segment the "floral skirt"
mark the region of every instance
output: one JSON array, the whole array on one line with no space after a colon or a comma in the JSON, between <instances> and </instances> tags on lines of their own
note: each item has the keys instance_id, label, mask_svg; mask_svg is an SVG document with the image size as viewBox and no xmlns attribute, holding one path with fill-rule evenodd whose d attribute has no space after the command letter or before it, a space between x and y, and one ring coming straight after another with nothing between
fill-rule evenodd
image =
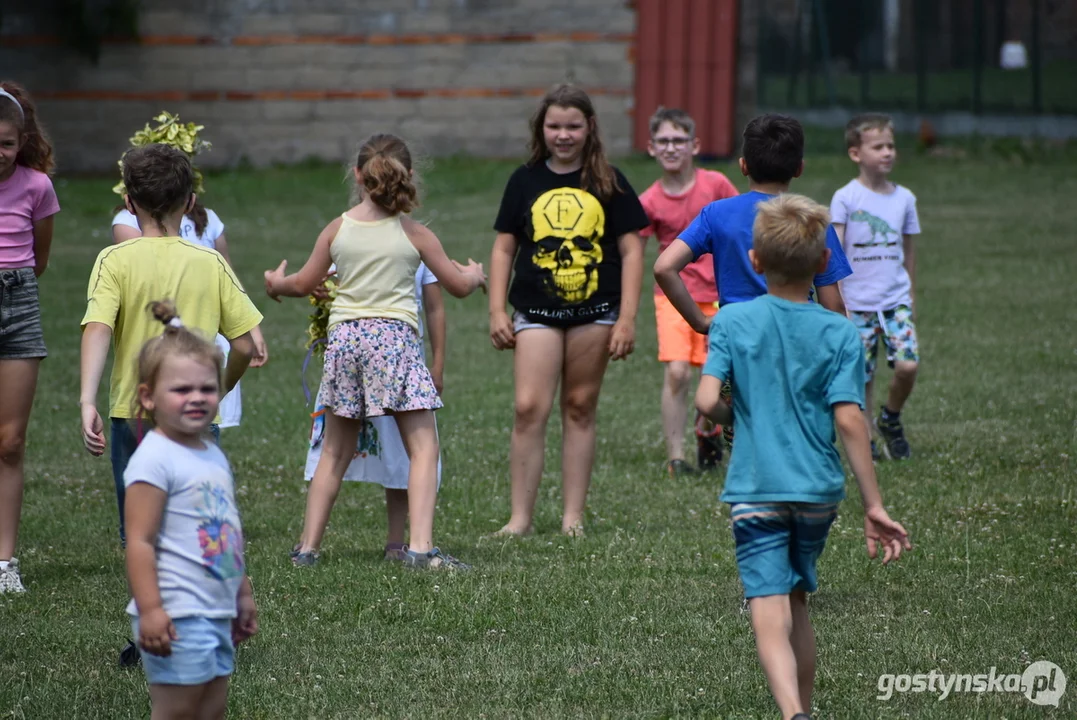
<instances>
[{"instance_id":1,"label":"floral skirt","mask_svg":"<svg viewBox=\"0 0 1077 720\"><path fill-rule=\"evenodd\" d=\"M421 342L416 330L405 322L380 318L371 318L341 322L330 328L317 404L331 410L335 416L357 419L369 418L400 412L438 409L443 405L433 383L432 376L424 363Z\"/></svg>"}]
</instances>

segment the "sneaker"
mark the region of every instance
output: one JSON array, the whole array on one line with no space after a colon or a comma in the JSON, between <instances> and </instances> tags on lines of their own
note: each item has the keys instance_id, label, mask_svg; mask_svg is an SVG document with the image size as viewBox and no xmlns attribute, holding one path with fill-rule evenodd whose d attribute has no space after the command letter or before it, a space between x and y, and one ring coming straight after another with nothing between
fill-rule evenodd
<instances>
[{"instance_id":1,"label":"sneaker","mask_svg":"<svg viewBox=\"0 0 1077 720\"><path fill-rule=\"evenodd\" d=\"M427 553L420 553L408 550L404 559L404 563L407 567L418 569L466 571L471 570L471 566L450 555L441 552L439 548L435 547Z\"/></svg>"},{"instance_id":2,"label":"sneaker","mask_svg":"<svg viewBox=\"0 0 1077 720\"><path fill-rule=\"evenodd\" d=\"M316 551L299 552L295 551L291 558L292 562L295 567L310 567L316 565L320 557L320 553Z\"/></svg>"},{"instance_id":3,"label":"sneaker","mask_svg":"<svg viewBox=\"0 0 1077 720\"><path fill-rule=\"evenodd\" d=\"M669 461L666 466L666 470L671 480L681 477L693 476L698 474L698 470L691 466L681 459L675 459Z\"/></svg>"},{"instance_id":4,"label":"sneaker","mask_svg":"<svg viewBox=\"0 0 1077 720\"><path fill-rule=\"evenodd\" d=\"M24 593L26 590L21 581L17 559L13 558L9 562L7 570L0 571L0 594L9 593Z\"/></svg>"},{"instance_id":5,"label":"sneaker","mask_svg":"<svg viewBox=\"0 0 1077 720\"><path fill-rule=\"evenodd\" d=\"M895 419L885 419L881 413L876 422L876 427L884 442L883 450L889 458L896 460L905 460L911 458L911 449L905 437L903 426L899 418Z\"/></svg>"},{"instance_id":6,"label":"sneaker","mask_svg":"<svg viewBox=\"0 0 1077 720\"><path fill-rule=\"evenodd\" d=\"M696 424L697 450L697 460L700 470L712 469L718 466L722 459L723 455L722 438L723 428L709 422L701 415L697 415Z\"/></svg>"},{"instance_id":7,"label":"sneaker","mask_svg":"<svg viewBox=\"0 0 1077 720\"><path fill-rule=\"evenodd\" d=\"M141 655L139 650L134 641L129 639L125 647L121 651L119 655L118 663L121 668L134 668L141 664Z\"/></svg>"},{"instance_id":8,"label":"sneaker","mask_svg":"<svg viewBox=\"0 0 1077 720\"><path fill-rule=\"evenodd\" d=\"M403 543L390 543L385 545L384 552L384 561L401 562L405 560L407 556L407 545Z\"/></svg>"}]
</instances>

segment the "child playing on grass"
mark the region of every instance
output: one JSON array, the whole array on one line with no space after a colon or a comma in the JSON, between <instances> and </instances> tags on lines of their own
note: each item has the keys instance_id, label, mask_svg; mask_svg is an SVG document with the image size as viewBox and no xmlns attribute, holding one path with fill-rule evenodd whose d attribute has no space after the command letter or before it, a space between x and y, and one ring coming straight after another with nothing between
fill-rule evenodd
<instances>
[{"instance_id":1,"label":"child playing on grass","mask_svg":"<svg viewBox=\"0 0 1077 720\"><path fill-rule=\"evenodd\" d=\"M534 505L543 470L546 426L559 385L563 428L562 461L564 509L562 532L582 536L585 506L595 452L597 400L608 361L622 359L632 352L642 280L642 245L638 233L650 223L627 179L606 160L593 105L585 91L570 85L559 85L546 94L531 122L531 157L509 179L494 226L497 233L491 258L490 333L495 349L514 348L515 412L510 451L511 517L497 535L525 535L531 532ZM507 299L516 310L511 318L505 309Z\"/></svg>"},{"instance_id":2,"label":"child playing on grass","mask_svg":"<svg viewBox=\"0 0 1077 720\"><path fill-rule=\"evenodd\" d=\"M214 344L184 327L171 302L152 302L153 317L163 325L164 333L143 344L137 362L137 393L140 410L155 423L131 457L123 476L127 488L126 521L130 539L126 551L127 576L132 598L128 606L150 688L151 718L224 718L227 704L228 678L234 667L235 645L258 632L257 613L251 584L245 571L243 538L229 462L207 432L217 413L222 383L222 354Z\"/></svg>"},{"instance_id":3,"label":"child playing on grass","mask_svg":"<svg viewBox=\"0 0 1077 720\"><path fill-rule=\"evenodd\" d=\"M708 203L738 195L738 191L723 173L694 167L693 158L700 152L700 141L694 134L695 122L685 111L672 108L659 108L650 121L649 155L657 159L663 176L641 194L640 199L651 223L641 234L645 237L655 235L661 253L685 230ZM693 378L693 369L702 366L706 356L706 337L696 332L677 311L656 283L654 290L659 362L665 364L664 380L661 397L661 411L668 458L667 471L671 477L694 474L696 470L684 460L684 428L687 417L689 384ZM679 274L693 300L708 318L718 311L718 294L713 264L709 258L701 257L686 266ZM721 428L713 426L703 416L696 416L697 460L700 469L714 468L722 457Z\"/></svg>"},{"instance_id":4,"label":"child playing on grass","mask_svg":"<svg viewBox=\"0 0 1077 720\"><path fill-rule=\"evenodd\" d=\"M179 236L192 243L217 250L232 267L224 225L216 213L202 204L201 199L205 192L202 175L194 164L194 156L210 147L210 143L200 139L197 134L203 127L192 123L179 123L179 117L168 113L162 113L153 119L159 124L152 128L148 125L131 138L131 146L138 147L154 142L160 142L185 152L191 160L195 179L194 191L196 198L191 210L182 217L179 229ZM136 216L121 204L112 221L112 241L117 244L143 235ZM220 405L221 429L239 426L242 415L241 382L222 398ZM262 366L268 361L268 353L260 326L250 330L256 349L249 365L253 368ZM223 351L227 363L229 342L223 335L217 334L215 344ZM121 196L125 190L121 182L113 190Z\"/></svg>"},{"instance_id":5,"label":"child playing on grass","mask_svg":"<svg viewBox=\"0 0 1077 720\"><path fill-rule=\"evenodd\" d=\"M391 414L403 439L410 462L407 489L411 539L403 560L408 567L462 569L469 567L433 545L439 447L433 411L443 405L422 357L414 285L420 262L425 263L449 293L462 298L487 284L480 263L461 266L448 258L438 239L429 229L406 215L418 204L411 155L405 143L395 135L377 134L362 143L353 174L362 194L360 202L323 229L305 266L297 273L285 277L286 262L264 274L268 296L306 297L320 284L334 262L339 285L331 309L322 381L316 405L327 408L322 453L309 489L302 536L292 555L295 566L313 565L346 469L352 460L366 420Z\"/></svg>"},{"instance_id":6,"label":"child playing on grass","mask_svg":"<svg viewBox=\"0 0 1077 720\"><path fill-rule=\"evenodd\" d=\"M47 355L42 329L37 277L43 274L48 264L55 216L60 208L49 176L53 169L52 148L37 119L35 106L23 87L10 82L0 82L0 399L0 570L0 594L25 592L15 555L23 499L25 442L41 360Z\"/></svg>"},{"instance_id":7,"label":"child playing on grass","mask_svg":"<svg viewBox=\"0 0 1077 720\"><path fill-rule=\"evenodd\" d=\"M125 543L124 510L124 470L141 439L144 420L136 410L135 357L144 343L160 333L160 327L145 315L144 309L153 298L172 297L184 308L185 323L212 338L219 332L229 339L230 351L225 371L224 388L226 393L239 382L256 348L251 334L262 318L228 264L217 251L181 239L179 227L195 201L193 190L194 177L189 158L184 152L160 143L129 150L123 157L124 204L135 215L145 235L101 250L89 278L87 309L82 324L80 401L83 439L87 451L98 457L106 448L103 424L95 403L110 344L114 340L115 354L110 385L111 457L120 518L120 541Z\"/></svg>"},{"instance_id":8,"label":"child playing on grass","mask_svg":"<svg viewBox=\"0 0 1077 720\"><path fill-rule=\"evenodd\" d=\"M405 533L408 509L407 489L410 466L405 445L394 420L387 416L379 416L366 421L361 429L354 457L346 469L343 480L380 483L385 489L387 520L387 539L383 554L386 560L404 560L406 553ZM440 396L443 390L444 365L446 341L444 299L437 278L421 262L415 278L415 297L418 308L418 335L422 346L424 330L428 330L432 349L432 361L429 367L434 386ZM324 438L326 408L318 406L315 410L305 470L305 480L312 481L321 457L321 445ZM441 479L441 462L439 457L437 475L438 486Z\"/></svg>"},{"instance_id":9,"label":"child playing on grass","mask_svg":"<svg viewBox=\"0 0 1077 720\"><path fill-rule=\"evenodd\" d=\"M694 301L679 274L689 263L707 253L711 253L721 306L747 301L765 294L767 290L766 279L752 268L748 254L752 244L752 232L757 205L787 191L793 178L799 177L803 170L804 135L802 125L793 117L765 113L749 122L743 133L742 156L739 162L741 172L749 178L749 193L708 204L693 222L658 258L654 267L655 278L673 306L696 332L706 334L711 320ZM828 228L825 242L830 251L829 262L813 279L814 290L822 307L844 315L845 310L838 282L852 273L834 229ZM731 445L733 438L733 426L727 423L724 427L725 438Z\"/></svg>"},{"instance_id":10,"label":"child playing on grass","mask_svg":"<svg viewBox=\"0 0 1077 720\"><path fill-rule=\"evenodd\" d=\"M808 292L830 258L825 238L829 221L826 209L802 196L784 195L757 205L753 245L748 254L752 269L766 276L768 294L723 308L711 325L708 356L696 398L697 409L718 423L735 423L736 438L720 501L730 503L739 574L749 605L760 663L784 719L806 720L810 711L816 661L815 639L807 610L807 593L817 590L816 565L844 492L845 475L833 440L836 424L864 504L864 524L868 555L874 559L881 544L884 565L911 547L906 530L884 510L870 455L869 432L861 416L864 364L860 339L853 323L808 301ZM732 381L732 408L721 399L723 381Z\"/></svg>"},{"instance_id":11,"label":"child playing on grass","mask_svg":"<svg viewBox=\"0 0 1077 720\"><path fill-rule=\"evenodd\" d=\"M859 167L859 175L834 194L830 209L835 229L853 266L853 275L842 282L842 292L851 318L860 332L866 354L865 414L870 426L874 379L880 335L885 344L888 363L894 371L886 401L875 425L883 440L882 454L899 460L911 457L900 414L913 388L918 369L919 353L915 323L915 255L914 236L920 233L915 196L907 189L888 180L896 155L892 121L887 115L866 114L854 117L847 125L845 136L849 156ZM873 457L879 458L881 454L872 440Z\"/></svg>"}]
</instances>

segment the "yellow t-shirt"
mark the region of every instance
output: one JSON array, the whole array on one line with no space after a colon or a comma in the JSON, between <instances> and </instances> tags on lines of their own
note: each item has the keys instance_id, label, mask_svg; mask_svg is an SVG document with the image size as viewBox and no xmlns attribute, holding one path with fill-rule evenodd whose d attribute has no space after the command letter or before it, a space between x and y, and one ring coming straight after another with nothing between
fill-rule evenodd
<instances>
[{"instance_id":1,"label":"yellow t-shirt","mask_svg":"<svg viewBox=\"0 0 1077 720\"><path fill-rule=\"evenodd\" d=\"M81 324L96 322L109 326L113 331L115 355L110 384L110 417L129 418L134 416L137 381L137 359L143 343L163 333L163 325L153 317L147 307L152 301L172 299L185 326L199 330L211 343L218 332L230 340L247 333L261 322L262 316L249 298L230 267L218 252L176 237L141 237L106 248L99 253L89 279L87 309Z\"/></svg>"}]
</instances>

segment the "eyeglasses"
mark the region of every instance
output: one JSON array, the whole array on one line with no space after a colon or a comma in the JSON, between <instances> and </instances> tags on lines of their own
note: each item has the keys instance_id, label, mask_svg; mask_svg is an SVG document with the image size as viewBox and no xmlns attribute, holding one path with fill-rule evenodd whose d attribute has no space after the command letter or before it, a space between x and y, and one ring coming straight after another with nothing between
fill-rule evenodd
<instances>
[{"instance_id":1,"label":"eyeglasses","mask_svg":"<svg viewBox=\"0 0 1077 720\"><path fill-rule=\"evenodd\" d=\"M692 138L690 137L678 137L674 138L653 138L653 144L657 147L671 147L675 149L683 149L691 142Z\"/></svg>"}]
</instances>

